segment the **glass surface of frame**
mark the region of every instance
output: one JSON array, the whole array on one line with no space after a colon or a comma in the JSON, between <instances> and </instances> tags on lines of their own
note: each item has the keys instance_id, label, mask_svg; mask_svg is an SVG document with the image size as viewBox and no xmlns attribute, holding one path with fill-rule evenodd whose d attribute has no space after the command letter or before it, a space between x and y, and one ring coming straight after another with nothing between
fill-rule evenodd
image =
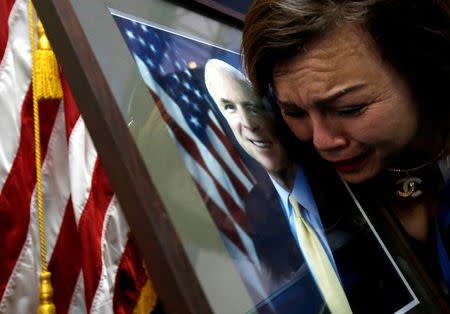
<instances>
[{"instance_id":1,"label":"glass surface of frame","mask_svg":"<svg viewBox=\"0 0 450 314\"><path fill-rule=\"evenodd\" d=\"M239 58L240 30L167 1L128 1L125 5L122 1L100 0L93 1L77 0L72 3L116 99L120 110L131 131L157 190L192 264L213 311L219 313L270 312L280 299L298 288L304 278L298 276L301 269L290 273L291 277L284 281L278 281L272 290L265 291L259 299L254 297L255 293L246 281L256 282L248 276L260 277L252 271L255 265L262 269L256 249L241 239L247 238L245 226L248 222L242 221L239 211L229 214L235 224L229 225L222 213L212 214L213 208L207 205L207 200L214 197L198 187L199 180L192 172L185 153L180 152L180 141L187 138L174 136L176 126L170 125L167 115L175 115L167 110L167 103L175 99L170 94L170 87L164 89L163 93L154 93L159 89L148 79L155 76L150 67L155 60L139 54L131 48L130 43L137 40L148 51L157 50L162 41L152 44L143 37L135 37L132 27L140 27L145 34L150 28L156 37L176 38L177 47L168 45L167 56L162 53L156 65L159 72L179 83L171 93L176 95L180 90L190 91L192 95L180 95L176 102L183 102L186 98L198 96L209 106L205 119L214 119L222 130L225 138L232 138L234 131L221 116L221 109L216 107L217 101L204 89L204 65L211 59L219 59L239 70ZM381 275L390 278L399 305L386 312L403 313L415 307L419 300L361 207L355 205L354 199L350 199L349 211L365 226L361 230L373 245L374 257L385 266L386 271L382 270ZM241 170L248 173L249 182L256 182L261 171L242 150L238 138L232 143L237 147L239 158L245 160ZM128 29L118 27L117 17L130 19ZM205 122L192 120L183 115L184 120L200 125ZM222 190L216 192L224 198L223 193L230 193L229 189ZM349 194L341 183L342 193L351 198ZM187 63L181 64L177 60L180 56ZM197 75L192 84L187 79ZM223 145L228 147L227 140L220 140ZM321 312L322 304L319 308L309 312ZM235 233L230 233L229 229L235 229ZM182 71L186 77L181 80ZM245 257L238 257L244 251ZM380 299L373 299L374 305ZM230 209L229 203L224 208ZM213 111L214 118L209 115Z\"/></svg>"}]
</instances>

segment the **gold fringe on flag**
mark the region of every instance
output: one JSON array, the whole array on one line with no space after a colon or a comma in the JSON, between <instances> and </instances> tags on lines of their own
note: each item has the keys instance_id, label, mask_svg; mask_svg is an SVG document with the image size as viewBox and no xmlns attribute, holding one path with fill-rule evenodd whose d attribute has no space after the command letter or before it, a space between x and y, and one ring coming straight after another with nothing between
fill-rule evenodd
<instances>
[{"instance_id":1,"label":"gold fringe on flag","mask_svg":"<svg viewBox=\"0 0 450 314\"><path fill-rule=\"evenodd\" d=\"M133 311L133 314L147 314L151 312L152 312L156 305L157 299L157 297L150 279L147 269L144 264L145 271L147 276L147 279L144 285L141 290L137 303Z\"/></svg>"},{"instance_id":2,"label":"gold fringe on flag","mask_svg":"<svg viewBox=\"0 0 450 314\"><path fill-rule=\"evenodd\" d=\"M43 215L42 189L41 168L41 153L40 134L39 111L39 100L62 99L63 93L59 75L58 66L50 45L44 31L44 29L39 19L37 24L38 42L37 51L35 48L35 35L33 11L33 6L30 0L29 1L29 16L30 38L32 57L32 75L33 97L34 134L35 144L36 179L37 191L37 199L39 222L41 265L42 271L40 277L41 285L39 291L39 296L40 304L38 308L38 314L56 314L56 309L53 300L53 289L51 283L51 274L47 269L44 220Z\"/></svg>"}]
</instances>

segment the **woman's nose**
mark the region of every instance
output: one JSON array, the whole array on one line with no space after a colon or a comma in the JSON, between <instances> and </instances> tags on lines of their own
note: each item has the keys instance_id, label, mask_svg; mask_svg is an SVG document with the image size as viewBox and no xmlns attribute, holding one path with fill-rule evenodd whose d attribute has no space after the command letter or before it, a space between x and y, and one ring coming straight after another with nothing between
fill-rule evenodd
<instances>
[{"instance_id":1,"label":"woman's nose","mask_svg":"<svg viewBox=\"0 0 450 314\"><path fill-rule=\"evenodd\" d=\"M316 117L311 117L312 131L312 135L313 143L315 147L318 151L330 151L335 150L342 147L346 145L347 141L345 136L341 133L342 127L338 121L333 121L322 115Z\"/></svg>"}]
</instances>

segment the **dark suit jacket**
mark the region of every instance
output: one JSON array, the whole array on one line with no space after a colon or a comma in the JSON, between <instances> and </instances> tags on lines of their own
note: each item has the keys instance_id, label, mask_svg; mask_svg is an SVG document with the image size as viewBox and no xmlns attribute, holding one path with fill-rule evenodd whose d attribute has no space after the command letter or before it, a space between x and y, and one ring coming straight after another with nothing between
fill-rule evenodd
<instances>
[{"instance_id":1,"label":"dark suit jacket","mask_svg":"<svg viewBox=\"0 0 450 314\"><path fill-rule=\"evenodd\" d=\"M291 232L287 221L281 207L278 195L268 177L262 177L246 198L246 210L250 236L253 241L262 266L263 279L269 298L258 305L258 312L263 313L295 313L294 309L302 308L304 313L319 313L325 306L319 291Z\"/></svg>"},{"instance_id":2,"label":"dark suit jacket","mask_svg":"<svg viewBox=\"0 0 450 314\"><path fill-rule=\"evenodd\" d=\"M338 178L333 178L333 182L329 181L327 187L312 185L313 191L319 191L315 196L328 241L333 254L344 289L351 307L354 313L392 313L413 300L411 296L347 192ZM269 298L257 306L259 313L323 313L327 311L319 291L290 230L287 220L282 210L278 196L269 179L262 178L246 198L246 208L250 234L263 267L264 277ZM314 185L317 181L312 180Z\"/></svg>"}]
</instances>

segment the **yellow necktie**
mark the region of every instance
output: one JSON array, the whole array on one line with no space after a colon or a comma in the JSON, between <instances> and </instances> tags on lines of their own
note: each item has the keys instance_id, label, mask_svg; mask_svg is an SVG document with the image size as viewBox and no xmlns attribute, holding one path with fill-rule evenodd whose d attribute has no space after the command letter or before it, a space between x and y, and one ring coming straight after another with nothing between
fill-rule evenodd
<instances>
[{"instance_id":1,"label":"yellow necktie","mask_svg":"<svg viewBox=\"0 0 450 314\"><path fill-rule=\"evenodd\" d=\"M299 203L291 196L289 196L289 201L294 209L297 225L297 233L299 240L302 244L303 250L311 266L314 275L327 305L331 313L336 314L343 314L352 313L351 309L344 291L333 267L319 239L307 221L302 216Z\"/></svg>"}]
</instances>

